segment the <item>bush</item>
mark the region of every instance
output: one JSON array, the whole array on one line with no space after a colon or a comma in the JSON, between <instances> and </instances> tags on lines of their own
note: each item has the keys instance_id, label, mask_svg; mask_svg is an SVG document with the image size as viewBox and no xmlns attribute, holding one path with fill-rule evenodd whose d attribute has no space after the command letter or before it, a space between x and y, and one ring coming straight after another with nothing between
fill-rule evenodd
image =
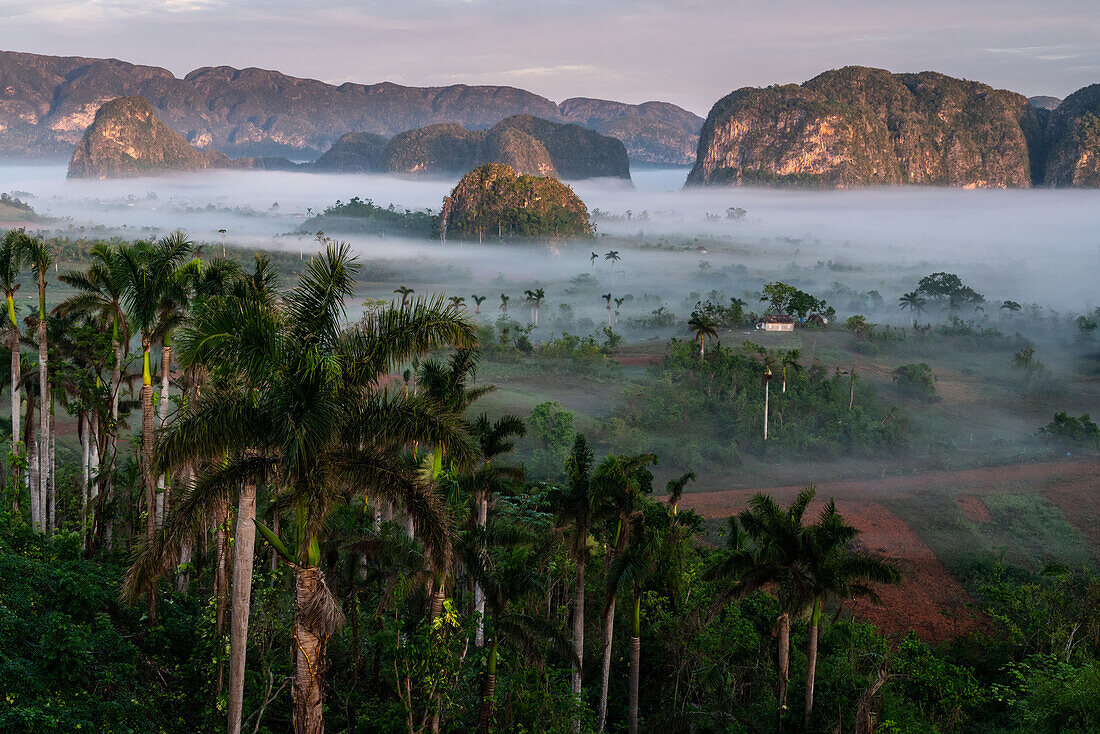
<instances>
[{"instance_id":1,"label":"bush","mask_svg":"<svg viewBox=\"0 0 1100 734\"><path fill-rule=\"evenodd\" d=\"M1066 411L1055 414L1053 420L1039 431L1042 435L1065 444L1088 447L1100 447L1100 427L1090 419L1089 414L1083 414L1079 417L1070 416Z\"/></svg>"},{"instance_id":2,"label":"bush","mask_svg":"<svg viewBox=\"0 0 1100 734\"><path fill-rule=\"evenodd\" d=\"M893 380L898 389L911 395L924 398L929 398L935 396L935 386L931 368L925 363L912 363L900 366L893 371Z\"/></svg>"}]
</instances>

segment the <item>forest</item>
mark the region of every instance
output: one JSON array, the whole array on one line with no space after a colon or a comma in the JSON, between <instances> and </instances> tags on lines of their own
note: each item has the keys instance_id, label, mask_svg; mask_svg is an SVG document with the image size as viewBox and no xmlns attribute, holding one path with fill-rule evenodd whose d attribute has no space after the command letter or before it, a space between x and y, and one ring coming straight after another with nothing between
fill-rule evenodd
<instances>
[{"instance_id":1,"label":"forest","mask_svg":"<svg viewBox=\"0 0 1100 734\"><path fill-rule=\"evenodd\" d=\"M555 373L621 382L622 303L608 295L602 336L534 337L543 288L526 291L530 320L502 293L496 321L480 316L485 296L421 295L404 286L355 310L364 266L346 245L320 237L314 256L207 251L179 232L156 239L73 244L11 230L0 244L0 282L6 293L11 408L0 520L0 726L5 731L456 732L1091 732L1100 727L1100 581L1091 562L1028 564L1011 552L944 560L974 593L948 637L874 625L884 595L911 571L906 562L868 544L844 509L806 479L790 498L756 493L725 522L688 505L698 469L775 459L889 458L925 439L921 407L938 398L928 359L945 344L993 350L1016 375L1021 396L1064 393L1028 342L962 320L981 294L935 272L899 303L917 316L939 298L951 317L935 328L878 326L861 315L809 335L850 339L856 353L890 350L909 360L885 377L894 393L784 346L712 344L719 332L755 321L742 299L698 297L683 339L674 336L602 427L592 427L551 399L525 410L501 411L491 376ZM1099 434L1090 416L1060 412L1036 434L1057 449L1093 450ZM779 314L828 310L824 300L773 280L759 298ZM60 255L80 268L54 270ZM554 329L574 317L560 308ZM47 301L47 285L67 295Z\"/></svg>"}]
</instances>

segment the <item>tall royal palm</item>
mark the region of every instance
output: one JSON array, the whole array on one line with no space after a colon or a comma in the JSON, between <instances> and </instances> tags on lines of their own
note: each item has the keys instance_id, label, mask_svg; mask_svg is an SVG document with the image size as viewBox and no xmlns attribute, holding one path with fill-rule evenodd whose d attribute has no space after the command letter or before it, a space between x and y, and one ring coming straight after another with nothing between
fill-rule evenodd
<instances>
[{"instance_id":1,"label":"tall royal palm","mask_svg":"<svg viewBox=\"0 0 1100 734\"><path fill-rule=\"evenodd\" d=\"M166 528L171 532L238 489L263 483L282 492L281 502L293 509L294 521L289 544L261 525L260 532L295 569L294 662L294 731L323 732L323 685L327 641L339 620L339 608L321 576L319 537L329 508L351 495L364 495L397 501L415 521L417 533L437 565L449 556L449 536L442 505L413 471L400 464L397 450L414 442L445 447L457 462L469 462L477 452L463 421L431 398L376 389L379 378L415 356L450 345L471 346L475 331L439 298L419 299L373 313L353 328L344 329L346 299L353 296L355 266L345 245L329 245L325 254L315 258L277 308L239 299L215 299L195 309L191 322L180 330L177 341L181 362L203 364L222 375L229 388L205 391L190 409L164 431L157 453L165 467L222 456L179 501Z\"/></svg>"},{"instance_id":2,"label":"tall royal palm","mask_svg":"<svg viewBox=\"0 0 1100 734\"><path fill-rule=\"evenodd\" d=\"M45 298L46 290L46 274L54 261L52 249L43 239L24 237L21 242L25 260L30 266L35 274L38 285L39 305L36 329L38 351L39 393L41 421L39 457L39 468L35 491L38 497L38 514L34 524L41 533L47 530L47 516L52 514L47 507L47 490L49 486L50 456L50 397L48 373L48 348Z\"/></svg>"},{"instance_id":3,"label":"tall royal palm","mask_svg":"<svg viewBox=\"0 0 1100 734\"><path fill-rule=\"evenodd\" d=\"M652 493L652 475L648 467L656 461L655 454L640 454L631 456L612 455L605 458L594 471L590 485L594 505L608 521L607 565L608 569L626 546L629 539L634 514L640 510L640 497ZM601 682L598 727L599 732L605 731L616 600L616 588L607 577L603 621L604 631L601 670Z\"/></svg>"},{"instance_id":4,"label":"tall royal palm","mask_svg":"<svg viewBox=\"0 0 1100 734\"><path fill-rule=\"evenodd\" d=\"M75 290L76 294L60 304L57 311L60 316L77 315L97 325L103 333L109 333L114 354L109 392L111 401L110 415L113 426L109 432L110 442L105 448L108 453L105 457L107 466L114 465L117 439L117 426L119 418L119 401L122 381L121 376L124 357L127 352L131 335L123 303L126 282L122 276L123 272L118 266L119 248L112 244L98 243L90 249L91 264L86 270L69 272L60 276L59 280Z\"/></svg>"},{"instance_id":5,"label":"tall royal palm","mask_svg":"<svg viewBox=\"0 0 1100 734\"><path fill-rule=\"evenodd\" d=\"M18 323L14 301L14 297L20 285L17 281L22 272L27 236L22 230L9 230L0 243L0 287L4 289L7 305L7 320L5 324L5 337L7 346L11 352L11 410L12 432L12 453L14 457L20 457L21 354L20 329ZM18 513L18 499L21 492L17 479L13 502L13 510Z\"/></svg>"},{"instance_id":6,"label":"tall royal palm","mask_svg":"<svg viewBox=\"0 0 1100 734\"><path fill-rule=\"evenodd\" d=\"M177 271L190 257L193 245L185 238L173 236L155 242L138 241L120 246L111 264L113 278L123 286L122 300L131 328L140 332L142 351L142 374L141 403L142 410L141 439L141 475L146 507L146 540L151 542L156 526L156 501L153 465L154 415L151 358L151 349L156 336L164 298L174 289L178 279Z\"/></svg>"},{"instance_id":7,"label":"tall royal palm","mask_svg":"<svg viewBox=\"0 0 1100 734\"><path fill-rule=\"evenodd\" d=\"M585 576L589 550L589 539L597 518L597 511L590 485L594 456L584 435L578 434L566 463L567 480L563 486L553 488L548 498L554 510L556 524L567 531L569 553L576 566L575 588L573 600L572 639L574 661L571 682L571 693L579 701L582 693L585 616ZM580 714L574 719L574 730L580 731Z\"/></svg>"}]
</instances>

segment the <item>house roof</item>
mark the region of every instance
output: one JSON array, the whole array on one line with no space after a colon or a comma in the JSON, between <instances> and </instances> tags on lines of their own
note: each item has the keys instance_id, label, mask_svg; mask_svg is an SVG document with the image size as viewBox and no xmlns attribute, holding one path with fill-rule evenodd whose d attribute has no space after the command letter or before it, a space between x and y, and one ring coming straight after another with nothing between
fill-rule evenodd
<instances>
[{"instance_id":1,"label":"house roof","mask_svg":"<svg viewBox=\"0 0 1100 734\"><path fill-rule=\"evenodd\" d=\"M763 317L762 322L765 323L795 323L795 318L785 315L780 315L768 314Z\"/></svg>"}]
</instances>

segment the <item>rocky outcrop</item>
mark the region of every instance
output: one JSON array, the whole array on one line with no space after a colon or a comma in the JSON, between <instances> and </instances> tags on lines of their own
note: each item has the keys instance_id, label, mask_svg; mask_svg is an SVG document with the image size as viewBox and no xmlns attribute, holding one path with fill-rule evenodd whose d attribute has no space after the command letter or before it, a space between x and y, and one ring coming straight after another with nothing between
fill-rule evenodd
<instances>
[{"instance_id":1,"label":"rocky outcrop","mask_svg":"<svg viewBox=\"0 0 1100 734\"><path fill-rule=\"evenodd\" d=\"M447 174L460 173L487 163L497 163L509 166L521 174L579 179L598 177L630 178L629 163L624 145L620 141L574 124L561 124L526 115L519 115L499 122L488 130L470 130L455 124L440 124L403 132L390 140L380 155L378 170L412 174Z\"/></svg>"},{"instance_id":2,"label":"rocky outcrop","mask_svg":"<svg viewBox=\"0 0 1100 734\"><path fill-rule=\"evenodd\" d=\"M632 105L611 101L586 98L570 98L558 105L563 117L567 120L595 130L605 135L619 139L623 142L632 161L655 164L691 165L694 161L703 118L669 103L654 102Z\"/></svg>"},{"instance_id":3,"label":"rocky outcrop","mask_svg":"<svg viewBox=\"0 0 1100 734\"><path fill-rule=\"evenodd\" d=\"M311 165L314 170L330 172L349 172L366 173L379 172L385 170L382 163L383 155L389 140L386 136L363 132L343 134L334 145Z\"/></svg>"},{"instance_id":4,"label":"rocky outcrop","mask_svg":"<svg viewBox=\"0 0 1100 734\"><path fill-rule=\"evenodd\" d=\"M1037 114L1022 95L935 73L902 74L862 67L850 67L824 73L803 84L739 89L716 103L703 126L696 161L687 185L762 184L788 184L839 187L873 184L920 184L968 187L1028 187L1032 179L1028 145L1041 139Z\"/></svg>"},{"instance_id":5,"label":"rocky outcrop","mask_svg":"<svg viewBox=\"0 0 1100 734\"><path fill-rule=\"evenodd\" d=\"M200 151L193 147L180 135L158 119L148 101L141 97L133 96L112 100L100 106L77 146L69 164L68 173L69 178L104 178L141 176L173 171L189 171L230 167L231 163L225 154L214 151Z\"/></svg>"},{"instance_id":6,"label":"rocky outcrop","mask_svg":"<svg viewBox=\"0 0 1100 734\"><path fill-rule=\"evenodd\" d=\"M1082 89L1070 95L1051 113L1045 132L1048 149L1044 168L1043 183L1051 186L1100 187L1100 83Z\"/></svg>"},{"instance_id":7,"label":"rocky outcrop","mask_svg":"<svg viewBox=\"0 0 1100 734\"><path fill-rule=\"evenodd\" d=\"M1048 111L1052 111L1058 107L1061 104L1062 100L1052 96L1040 95L1029 97L1028 100L1029 104L1038 109L1042 109Z\"/></svg>"},{"instance_id":8,"label":"rocky outcrop","mask_svg":"<svg viewBox=\"0 0 1100 734\"><path fill-rule=\"evenodd\" d=\"M510 236L531 237L566 237L590 235L592 231L586 206L568 186L551 177L519 175L509 165L487 164L470 171L444 200L439 220L440 233L443 238L501 238Z\"/></svg>"},{"instance_id":9,"label":"rocky outcrop","mask_svg":"<svg viewBox=\"0 0 1100 734\"><path fill-rule=\"evenodd\" d=\"M554 102L525 90L504 86L406 87L390 83L333 85L256 68L238 69L224 66L196 69L181 79L165 69L126 63L119 60L52 56L0 51L0 158L68 157L101 104L114 98L137 95L149 101L162 121L182 134L192 146L205 150L218 150L232 156L285 157L298 160L315 158L350 130L386 136L439 123L456 123L468 129L485 129L506 118L523 113L558 122L568 121ZM649 142L650 155L661 158L663 142ZM670 104L660 114L691 115ZM677 148L667 151L670 158L680 156ZM640 131L638 146L644 146L644 131ZM658 116L656 109L642 117Z\"/></svg>"}]
</instances>

